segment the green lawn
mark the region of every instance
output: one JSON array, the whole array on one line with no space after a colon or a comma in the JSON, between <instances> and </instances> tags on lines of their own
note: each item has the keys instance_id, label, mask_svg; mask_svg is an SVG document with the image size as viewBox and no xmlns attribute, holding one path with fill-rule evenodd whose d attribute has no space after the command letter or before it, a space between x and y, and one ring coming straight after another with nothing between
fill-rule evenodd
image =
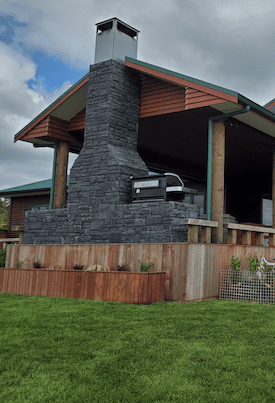
<instances>
[{"instance_id":1,"label":"green lawn","mask_svg":"<svg viewBox=\"0 0 275 403\"><path fill-rule=\"evenodd\" d=\"M0 294L0 403L51 402L73 403L137 402L143 403L154 402L207 402L216 403L237 402L262 403L275 401L275 307L248 302L238 302L214 300L184 304L176 303L156 303L148 306L107 302Z\"/></svg>"}]
</instances>

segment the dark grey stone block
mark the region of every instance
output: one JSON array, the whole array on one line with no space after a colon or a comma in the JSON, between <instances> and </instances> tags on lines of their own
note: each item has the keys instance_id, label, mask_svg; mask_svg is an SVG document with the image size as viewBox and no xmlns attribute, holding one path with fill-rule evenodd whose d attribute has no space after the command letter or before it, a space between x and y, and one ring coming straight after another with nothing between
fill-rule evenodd
<instances>
[{"instance_id":1,"label":"dark grey stone block","mask_svg":"<svg viewBox=\"0 0 275 403\"><path fill-rule=\"evenodd\" d=\"M140 157L137 151L140 82L139 74L116 61L111 60L91 66L88 87L88 95L86 113L86 124L83 147L71 170L68 192L67 209L39 211L31 211L26 213L24 243L55 244L65 243L69 244L80 243L183 242L187 239L187 227L179 225L180 219L187 217L199 217L199 209L195 206L177 202L149 202L129 204L131 185L130 176L140 176L147 175L148 170L144 162Z\"/></svg>"}]
</instances>

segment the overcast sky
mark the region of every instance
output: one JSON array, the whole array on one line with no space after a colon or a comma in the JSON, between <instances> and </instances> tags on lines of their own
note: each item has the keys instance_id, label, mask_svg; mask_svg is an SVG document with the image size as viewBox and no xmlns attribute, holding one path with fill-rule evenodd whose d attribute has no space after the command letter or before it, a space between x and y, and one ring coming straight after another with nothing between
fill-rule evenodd
<instances>
[{"instance_id":1,"label":"overcast sky","mask_svg":"<svg viewBox=\"0 0 275 403\"><path fill-rule=\"evenodd\" d=\"M275 2L270 0L93 0L0 0L0 183L0 190L50 178L52 173L53 149L34 149L31 144L20 141L14 143L14 135L59 96L88 72L89 66L94 60L95 24L113 17L117 17L140 31L138 46L138 59L236 91L263 106L275 97L274 69L275 41ZM75 158L74 154L70 154L69 169Z\"/></svg>"}]
</instances>

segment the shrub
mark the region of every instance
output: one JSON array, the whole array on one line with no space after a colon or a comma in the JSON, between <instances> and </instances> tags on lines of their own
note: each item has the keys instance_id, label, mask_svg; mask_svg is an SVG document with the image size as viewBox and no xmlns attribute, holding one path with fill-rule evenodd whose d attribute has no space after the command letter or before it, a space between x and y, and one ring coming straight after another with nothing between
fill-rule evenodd
<instances>
[{"instance_id":1,"label":"shrub","mask_svg":"<svg viewBox=\"0 0 275 403\"><path fill-rule=\"evenodd\" d=\"M110 271L110 268L108 266L104 266L106 267L96 264L91 266L90 266L85 270L88 271Z\"/></svg>"},{"instance_id":2,"label":"shrub","mask_svg":"<svg viewBox=\"0 0 275 403\"><path fill-rule=\"evenodd\" d=\"M84 270L84 265L79 265L77 264L73 266L73 269L76 270L80 270L80 271Z\"/></svg>"},{"instance_id":3,"label":"shrub","mask_svg":"<svg viewBox=\"0 0 275 403\"><path fill-rule=\"evenodd\" d=\"M61 265L55 266L51 265L46 269L51 270L62 270L62 266Z\"/></svg>"},{"instance_id":4,"label":"shrub","mask_svg":"<svg viewBox=\"0 0 275 403\"><path fill-rule=\"evenodd\" d=\"M151 263L145 263L141 262L140 267L140 271L143 272L147 272L149 269L151 267L155 264Z\"/></svg>"},{"instance_id":5,"label":"shrub","mask_svg":"<svg viewBox=\"0 0 275 403\"><path fill-rule=\"evenodd\" d=\"M240 269L241 261L237 258L235 259L233 255L231 261L231 266L232 270L236 271Z\"/></svg>"},{"instance_id":6,"label":"shrub","mask_svg":"<svg viewBox=\"0 0 275 403\"><path fill-rule=\"evenodd\" d=\"M127 264L123 265L117 265L117 266L116 270L119 271L130 271L129 266L128 268Z\"/></svg>"},{"instance_id":7,"label":"shrub","mask_svg":"<svg viewBox=\"0 0 275 403\"><path fill-rule=\"evenodd\" d=\"M5 267L6 253L6 248L4 248L0 250L0 267Z\"/></svg>"},{"instance_id":8,"label":"shrub","mask_svg":"<svg viewBox=\"0 0 275 403\"><path fill-rule=\"evenodd\" d=\"M44 267L40 261L35 261L33 264L33 268L41 269L45 268Z\"/></svg>"}]
</instances>

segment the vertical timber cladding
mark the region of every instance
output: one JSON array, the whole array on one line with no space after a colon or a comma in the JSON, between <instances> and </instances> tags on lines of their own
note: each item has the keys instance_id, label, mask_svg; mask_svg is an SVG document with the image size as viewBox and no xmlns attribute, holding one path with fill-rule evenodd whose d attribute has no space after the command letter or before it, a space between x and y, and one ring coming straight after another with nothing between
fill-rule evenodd
<instances>
[{"instance_id":1,"label":"vertical timber cladding","mask_svg":"<svg viewBox=\"0 0 275 403\"><path fill-rule=\"evenodd\" d=\"M106 301L114 301L130 303L147 304L164 300L165 273L142 273L94 272L84 272L61 270L21 269L4 269L0 268L0 292L24 295L35 295L53 297L82 298L86 299Z\"/></svg>"}]
</instances>

